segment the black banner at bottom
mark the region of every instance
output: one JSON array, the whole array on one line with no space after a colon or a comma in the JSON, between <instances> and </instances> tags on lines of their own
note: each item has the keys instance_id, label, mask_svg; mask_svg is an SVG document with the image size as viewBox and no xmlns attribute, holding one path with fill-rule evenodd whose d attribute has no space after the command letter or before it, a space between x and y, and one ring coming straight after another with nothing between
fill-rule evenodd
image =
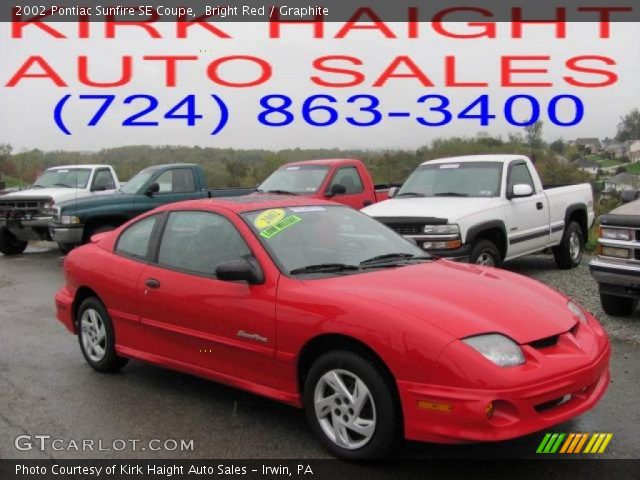
<instances>
[{"instance_id":1,"label":"black banner at bottom","mask_svg":"<svg viewBox=\"0 0 640 480\"><path fill-rule=\"evenodd\" d=\"M532 478L541 479L564 478L596 479L613 478L617 480L640 479L640 460L579 459L467 460L395 460L364 463L354 463L334 460L112 460L0 460L0 480L110 480L185 479L240 478L249 480L287 478L298 479L349 479L368 480L393 478L404 479L443 479L462 478L466 480L486 478L499 479L501 475L507 478Z\"/></svg>"}]
</instances>

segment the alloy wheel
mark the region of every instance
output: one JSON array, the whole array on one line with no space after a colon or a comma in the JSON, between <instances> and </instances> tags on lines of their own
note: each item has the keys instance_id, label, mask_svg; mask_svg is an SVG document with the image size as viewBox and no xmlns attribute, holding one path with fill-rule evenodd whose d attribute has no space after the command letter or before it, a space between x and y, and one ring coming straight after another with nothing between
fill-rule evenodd
<instances>
[{"instance_id":1,"label":"alloy wheel","mask_svg":"<svg viewBox=\"0 0 640 480\"><path fill-rule=\"evenodd\" d=\"M105 357L107 344L106 331L104 322L99 312L92 308L88 308L83 312L80 323L83 347L86 354L91 361L98 363Z\"/></svg>"}]
</instances>

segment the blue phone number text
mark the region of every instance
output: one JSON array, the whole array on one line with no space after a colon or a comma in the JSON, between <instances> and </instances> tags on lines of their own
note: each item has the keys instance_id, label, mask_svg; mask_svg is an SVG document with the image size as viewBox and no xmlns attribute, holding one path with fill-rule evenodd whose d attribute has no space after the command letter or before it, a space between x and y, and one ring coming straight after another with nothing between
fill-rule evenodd
<instances>
[{"instance_id":1,"label":"blue phone number text","mask_svg":"<svg viewBox=\"0 0 640 480\"><path fill-rule=\"evenodd\" d=\"M412 108L400 109L386 107L378 97L368 94L357 94L341 99L329 94L310 95L299 102L284 94L272 94L261 97L256 108L255 120L261 125L274 128L285 127L299 121L314 127L326 127L342 123L356 127L372 127L386 121L410 121L425 127L442 127L457 121L475 122L480 126L487 126L496 121L503 121L515 127L526 127L542 120L561 127L570 127L579 124L584 116L584 103L576 95L564 94L553 96L547 101L540 101L535 96L527 94L512 95L499 102L492 102L489 95L484 94L463 105L455 105L446 95L428 94L417 98ZM209 127L210 135L218 135L229 123L232 113L226 101L217 94L200 96L190 94L163 106L156 96L145 94L135 94L120 98L111 94L67 94L58 101L53 110L53 117L56 125L66 135L73 134L65 119L67 110L84 102L95 102L95 108L82 126L96 127L110 115L125 115L118 120L123 127L157 127L163 122L181 122L190 128L205 122ZM114 104L122 106L130 106L129 112L122 108L113 108Z\"/></svg>"}]
</instances>

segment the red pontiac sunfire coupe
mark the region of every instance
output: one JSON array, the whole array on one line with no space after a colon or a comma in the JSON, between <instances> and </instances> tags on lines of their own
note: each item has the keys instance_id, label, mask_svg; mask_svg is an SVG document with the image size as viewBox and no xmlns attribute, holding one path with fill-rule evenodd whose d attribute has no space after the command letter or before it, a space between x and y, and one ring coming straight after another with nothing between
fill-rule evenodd
<instances>
[{"instance_id":1,"label":"red pontiac sunfire coupe","mask_svg":"<svg viewBox=\"0 0 640 480\"><path fill-rule=\"evenodd\" d=\"M590 314L564 296L536 281L502 270L431 259L423 251L374 219L344 206L309 198L251 196L175 203L147 213L71 252L64 262L66 284L55 297L58 318L77 338L86 361L98 372L117 371L131 358L215 380L305 409L312 431L334 455L349 459L379 458L388 455L399 438L444 443L505 440L538 431L572 418L592 408L603 395L609 382L610 345L606 333Z\"/></svg>"}]
</instances>

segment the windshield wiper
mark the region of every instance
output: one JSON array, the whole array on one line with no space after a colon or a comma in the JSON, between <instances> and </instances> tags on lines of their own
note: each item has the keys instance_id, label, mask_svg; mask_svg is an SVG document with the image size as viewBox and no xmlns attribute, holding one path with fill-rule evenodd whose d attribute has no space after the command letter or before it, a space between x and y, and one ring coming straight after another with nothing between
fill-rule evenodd
<instances>
[{"instance_id":1,"label":"windshield wiper","mask_svg":"<svg viewBox=\"0 0 640 480\"><path fill-rule=\"evenodd\" d=\"M286 195L297 195L296 193L285 190L275 189L277 190L269 190L265 193L279 194Z\"/></svg>"},{"instance_id":2,"label":"windshield wiper","mask_svg":"<svg viewBox=\"0 0 640 480\"><path fill-rule=\"evenodd\" d=\"M439 193L436 193L432 195L435 196L442 196L461 197L466 197L470 196L468 194L453 192L443 192Z\"/></svg>"},{"instance_id":3,"label":"windshield wiper","mask_svg":"<svg viewBox=\"0 0 640 480\"><path fill-rule=\"evenodd\" d=\"M67 188L73 188L73 187L67 184L61 183L54 183L53 186L61 186Z\"/></svg>"},{"instance_id":4,"label":"windshield wiper","mask_svg":"<svg viewBox=\"0 0 640 480\"><path fill-rule=\"evenodd\" d=\"M310 265L292 270L291 269L290 274L316 273L329 272L352 271L361 269L357 266L353 265L337 263L326 263L324 264L320 264Z\"/></svg>"},{"instance_id":5,"label":"windshield wiper","mask_svg":"<svg viewBox=\"0 0 640 480\"><path fill-rule=\"evenodd\" d=\"M395 198L405 196L426 197L425 196L425 194L416 192L405 192L397 194Z\"/></svg>"},{"instance_id":6,"label":"windshield wiper","mask_svg":"<svg viewBox=\"0 0 640 480\"><path fill-rule=\"evenodd\" d=\"M390 253L373 257L360 262L360 266L363 268L377 267L383 265L393 266L398 264L398 262L403 262L417 260L427 260L432 258L427 255L416 255L408 253Z\"/></svg>"}]
</instances>

